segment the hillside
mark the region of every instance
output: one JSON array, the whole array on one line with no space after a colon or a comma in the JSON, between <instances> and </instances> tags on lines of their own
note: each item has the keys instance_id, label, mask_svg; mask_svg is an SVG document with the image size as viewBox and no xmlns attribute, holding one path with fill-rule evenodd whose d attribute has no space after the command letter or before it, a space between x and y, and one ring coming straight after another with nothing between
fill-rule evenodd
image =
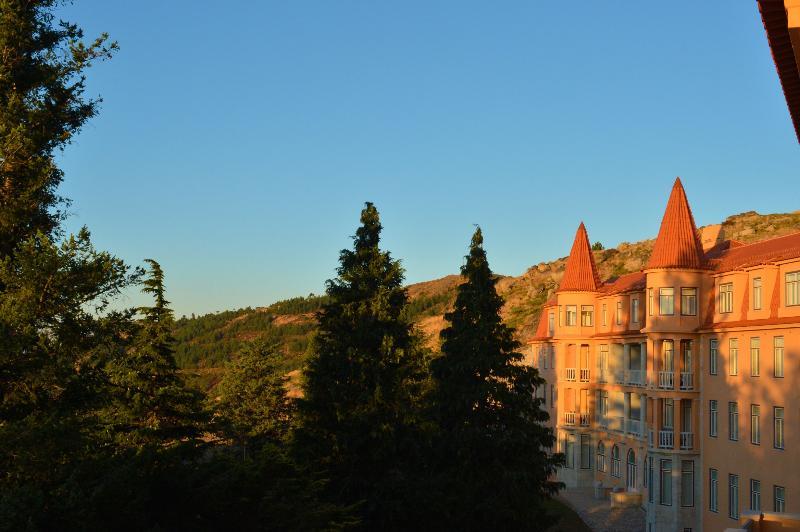
<instances>
[{"instance_id":1,"label":"hillside","mask_svg":"<svg viewBox=\"0 0 800 532\"><path fill-rule=\"evenodd\" d=\"M209 389L218 381L225 361L232 357L246 343L260 337L273 344L285 354L285 371L296 376L303 362L314 327L314 312L325 302L325 297L312 295L276 302L268 307L248 308L180 319L176 321L175 335L178 341L177 363L198 387ZM542 305L552 294L563 276L566 256L555 260L534 265L520 276L499 276L497 287L505 302L503 313L505 321L516 328L519 339L523 342L533 336ZM800 231L800 212L763 215L751 211L729 217L722 223L701 228L701 238L706 248L722 240L730 239L748 243ZM450 275L440 279L409 285L410 304L407 311L426 336L428 344L434 349L438 349L438 333L445 325L444 314L453 301L460 276ZM650 256L654 239L632 243L623 242L615 248L593 251L602 280L640 270Z\"/></svg>"}]
</instances>

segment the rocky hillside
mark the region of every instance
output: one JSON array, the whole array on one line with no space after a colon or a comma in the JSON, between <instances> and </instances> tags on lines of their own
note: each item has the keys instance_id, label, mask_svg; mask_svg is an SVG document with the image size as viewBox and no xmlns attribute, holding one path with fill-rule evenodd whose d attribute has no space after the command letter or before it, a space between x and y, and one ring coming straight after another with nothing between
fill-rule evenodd
<instances>
[{"instance_id":1,"label":"rocky hillside","mask_svg":"<svg viewBox=\"0 0 800 532\"><path fill-rule=\"evenodd\" d=\"M279 302L267 307L243 309L177 320L175 335L179 342L177 354L178 363L203 389L214 385L221 373L221 367L247 342L260 337L272 343L285 354L286 371L296 374L303 361L314 326L313 314L324 301L324 297L311 295ZM534 265L520 276L500 276L497 287L505 302L503 313L505 321L516 328L519 339L525 341L534 334L541 307L558 286L564 271L566 256L555 260ZM723 223L700 228L703 247L711 247L717 242L730 239L748 243L800 231L800 212L762 215L752 211L728 217ZM438 333L445 325L443 315L453 302L460 277L455 274L440 279L410 285L408 289L410 298L409 315L420 327L432 348L438 348ZM605 279L642 269L650 255L654 239L632 243L623 243L614 248L593 251L601 278Z\"/></svg>"}]
</instances>

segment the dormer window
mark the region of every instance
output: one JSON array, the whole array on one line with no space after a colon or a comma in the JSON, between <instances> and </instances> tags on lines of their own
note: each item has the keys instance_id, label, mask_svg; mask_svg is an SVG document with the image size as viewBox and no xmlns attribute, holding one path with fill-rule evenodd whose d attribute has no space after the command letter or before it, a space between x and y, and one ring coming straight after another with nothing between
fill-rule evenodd
<instances>
[{"instance_id":1,"label":"dormer window","mask_svg":"<svg viewBox=\"0 0 800 532\"><path fill-rule=\"evenodd\" d=\"M697 315L697 288L681 288L681 314L683 315L692 316Z\"/></svg>"},{"instance_id":2,"label":"dormer window","mask_svg":"<svg viewBox=\"0 0 800 532\"><path fill-rule=\"evenodd\" d=\"M733 308L733 283L725 283L719 285L719 303L720 313L731 313Z\"/></svg>"},{"instance_id":3,"label":"dormer window","mask_svg":"<svg viewBox=\"0 0 800 532\"><path fill-rule=\"evenodd\" d=\"M593 326L593 306L589 305L583 305L581 308L581 325L587 327Z\"/></svg>"},{"instance_id":4,"label":"dormer window","mask_svg":"<svg viewBox=\"0 0 800 532\"><path fill-rule=\"evenodd\" d=\"M759 277L755 277L753 280L752 298L753 306L753 310L760 310L762 307L762 279Z\"/></svg>"}]
</instances>

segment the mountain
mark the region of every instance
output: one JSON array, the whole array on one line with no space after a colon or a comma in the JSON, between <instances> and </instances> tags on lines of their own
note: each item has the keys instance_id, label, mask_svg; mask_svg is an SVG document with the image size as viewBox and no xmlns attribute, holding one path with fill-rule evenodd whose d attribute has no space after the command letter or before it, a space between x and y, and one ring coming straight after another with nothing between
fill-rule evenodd
<instances>
[{"instance_id":1,"label":"mountain","mask_svg":"<svg viewBox=\"0 0 800 532\"><path fill-rule=\"evenodd\" d=\"M314 313L325 302L325 296L311 295L277 302L267 307L250 308L182 318L176 321L174 334L178 342L175 360L192 383L203 389L211 389L222 375L224 362L234 356L245 343L260 337L273 344L284 353L284 370L294 377L298 377L315 326ZM503 317L508 324L516 328L519 339L524 342L533 336L541 308L557 287L564 272L566 256L555 260L534 265L520 276L500 276L496 287L504 300ZM700 228L702 242L706 249L723 240L735 240L748 243L800 231L800 212L763 215L750 211L728 217L724 222ZM451 275L439 279L408 285L409 301L408 314L424 333L431 348L438 349L438 334L445 325L444 314L453 302L461 276ZM601 280L642 269L652 251L654 239L631 243L623 242L615 248L593 250Z\"/></svg>"}]
</instances>

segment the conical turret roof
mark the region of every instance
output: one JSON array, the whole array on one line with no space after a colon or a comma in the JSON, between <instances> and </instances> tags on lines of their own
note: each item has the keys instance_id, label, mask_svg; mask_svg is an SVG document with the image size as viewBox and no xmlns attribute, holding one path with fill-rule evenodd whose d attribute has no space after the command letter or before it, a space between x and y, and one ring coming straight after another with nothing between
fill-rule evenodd
<instances>
[{"instance_id":1,"label":"conical turret roof","mask_svg":"<svg viewBox=\"0 0 800 532\"><path fill-rule=\"evenodd\" d=\"M662 221L652 254L645 269L666 268L678 268L697 269L705 267L705 259L695 222L681 181L678 177L674 184Z\"/></svg>"},{"instance_id":2,"label":"conical turret roof","mask_svg":"<svg viewBox=\"0 0 800 532\"><path fill-rule=\"evenodd\" d=\"M599 278L591 249L589 243L587 232L582 221L576 233L576 235L567 262L564 275L559 286L559 291L596 291L601 284Z\"/></svg>"}]
</instances>

